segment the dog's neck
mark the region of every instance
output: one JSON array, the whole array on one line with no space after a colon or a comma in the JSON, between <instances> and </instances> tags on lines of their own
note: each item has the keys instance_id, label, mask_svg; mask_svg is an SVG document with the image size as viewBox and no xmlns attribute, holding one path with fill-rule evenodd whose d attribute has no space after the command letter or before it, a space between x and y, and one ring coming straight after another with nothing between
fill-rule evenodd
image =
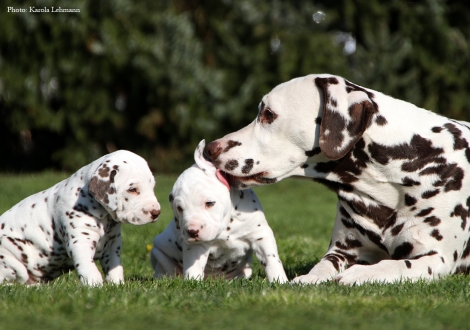
<instances>
[{"instance_id":1,"label":"dog's neck","mask_svg":"<svg viewBox=\"0 0 470 330\"><path fill-rule=\"evenodd\" d=\"M330 160L320 153L308 158L304 165L302 165L294 176L298 178L308 178L320 183L337 193L340 198L347 198L353 190L356 196L361 194L362 198L375 200L379 204L395 208L400 196L400 191L396 189L396 182L392 179L385 176L384 166L375 162L372 162L369 155L365 151L367 147L368 143L362 140L342 158L337 160Z\"/></svg>"}]
</instances>

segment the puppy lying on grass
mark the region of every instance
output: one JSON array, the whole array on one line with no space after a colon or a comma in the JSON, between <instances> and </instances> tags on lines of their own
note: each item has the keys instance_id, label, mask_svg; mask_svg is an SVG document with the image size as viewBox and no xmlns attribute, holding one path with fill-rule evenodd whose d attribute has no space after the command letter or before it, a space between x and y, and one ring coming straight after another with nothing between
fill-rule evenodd
<instances>
[{"instance_id":1,"label":"puppy lying on grass","mask_svg":"<svg viewBox=\"0 0 470 330\"><path fill-rule=\"evenodd\" d=\"M204 159L202 153L206 144L204 140L199 143L194 156L196 164L182 173L175 183L169 197L174 213L174 219L162 233L154 238L153 247L151 251L151 263L157 277L182 275L186 278L195 279L222 276L227 279L251 277L252 272L251 266L253 251L264 268L269 281L284 283L288 281L278 254L276 242L272 231L267 222L258 198L251 189L241 190L230 188L228 182L212 164Z\"/></svg>"}]
</instances>

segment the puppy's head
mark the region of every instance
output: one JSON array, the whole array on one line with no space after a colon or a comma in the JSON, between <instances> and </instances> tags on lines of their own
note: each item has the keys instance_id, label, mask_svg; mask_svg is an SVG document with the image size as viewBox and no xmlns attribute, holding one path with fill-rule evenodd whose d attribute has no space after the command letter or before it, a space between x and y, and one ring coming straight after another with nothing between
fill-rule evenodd
<instances>
[{"instance_id":1,"label":"puppy's head","mask_svg":"<svg viewBox=\"0 0 470 330\"><path fill-rule=\"evenodd\" d=\"M105 209L113 218L115 221L140 225L156 221L160 213L160 206L154 193L155 180L145 160L139 156L131 152L123 150L119 150L103 157L102 161L90 179L88 186L88 191Z\"/></svg>"},{"instance_id":2,"label":"puppy's head","mask_svg":"<svg viewBox=\"0 0 470 330\"><path fill-rule=\"evenodd\" d=\"M181 230L181 234L187 242L210 241L216 238L220 233L229 223L231 207L230 190L228 183L216 168L209 161L205 160L202 154L206 141L202 140L195 151L195 158L196 164L186 170L180 175L175 183L169 197L174 214L176 226Z\"/></svg>"}]
</instances>

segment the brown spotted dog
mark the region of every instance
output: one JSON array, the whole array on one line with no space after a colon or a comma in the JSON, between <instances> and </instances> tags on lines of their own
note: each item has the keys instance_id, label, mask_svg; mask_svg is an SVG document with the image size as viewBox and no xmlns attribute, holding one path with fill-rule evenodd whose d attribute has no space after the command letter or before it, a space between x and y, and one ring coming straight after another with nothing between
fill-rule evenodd
<instances>
[{"instance_id":1,"label":"brown spotted dog","mask_svg":"<svg viewBox=\"0 0 470 330\"><path fill-rule=\"evenodd\" d=\"M470 269L470 223L468 219L470 208L470 171L469 124L452 120L383 94L354 84L338 76L323 74L297 78L275 87L260 103L257 118L249 125L207 145L205 151L215 165L222 170L232 186L242 188L273 183L288 177L308 177L334 190L338 196L337 213L331 243L325 256L308 274L295 278L293 283L318 283L333 279L342 284L361 284L367 282L393 282L403 280L433 279L453 273L468 273Z\"/></svg>"},{"instance_id":2,"label":"brown spotted dog","mask_svg":"<svg viewBox=\"0 0 470 330\"><path fill-rule=\"evenodd\" d=\"M121 246L121 223L140 225L156 221L160 213L160 206L154 194L155 180L145 160L132 152L121 150L104 156L79 170L69 178L48 189L28 197L14 206L0 217L0 282L15 282L33 284L50 281L68 270L76 269L82 282L89 285L98 285L102 283L102 277L94 261L99 259L107 281L115 283L124 282L123 271L120 258Z\"/></svg>"}]
</instances>

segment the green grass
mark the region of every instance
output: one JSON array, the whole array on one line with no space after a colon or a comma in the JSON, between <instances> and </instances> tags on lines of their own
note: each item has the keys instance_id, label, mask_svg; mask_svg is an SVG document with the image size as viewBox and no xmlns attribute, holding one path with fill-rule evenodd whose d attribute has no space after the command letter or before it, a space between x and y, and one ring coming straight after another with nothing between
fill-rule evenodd
<instances>
[{"instance_id":1,"label":"green grass","mask_svg":"<svg viewBox=\"0 0 470 330\"><path fill-rule=\"evenodd\" d=\"M176 279L153 280L146 246L170 222L172 214L166 198L177 176L158 176L156 194L162 205L162 216L158 223L139 227L123 225L123 261L126 279L125 285L105 285L99 289L81 286L74 271L49 284L31 287L16 285L0 285L0 329L178 329L346 329L464 329L470 327L467 318L470 313L468 276L453 276L431 283L406 283L391 285L366 285L359 287L345 287L332 283L300 287L296 286L271 284L265 280L263 271L258 262L254 262L254 277L249 280L237 280L228 282L217 280L199 282ZM277 184L256 189L277 239L279 252L289 278L305 273L320 259L328 245L334 217L336 197L322 186L306 181L286 180ZM30 175L0 175L0 214L26 196L46 188L67 177L65 173L45 173Z\"/></svg>"}]
</instances>

